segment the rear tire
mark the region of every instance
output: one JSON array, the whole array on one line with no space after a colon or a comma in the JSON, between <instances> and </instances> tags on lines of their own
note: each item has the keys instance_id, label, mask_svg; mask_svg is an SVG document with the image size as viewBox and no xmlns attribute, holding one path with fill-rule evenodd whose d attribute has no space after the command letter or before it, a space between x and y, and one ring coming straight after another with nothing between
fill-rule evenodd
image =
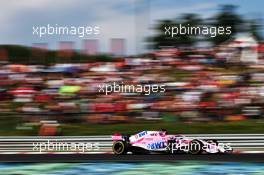
<instances>
[{"instance_id":1,"label":"rear tire","mask_svg":"<svg viewBox=\"0 0 264 175\"><path fill-rule=\"evenodd\" d=\"M127 154L127 147L125 142L123 141L115 141L113 144L112 149L114 154L118 154L119 155L123 154Z\"/></svg>"}]
</instances>

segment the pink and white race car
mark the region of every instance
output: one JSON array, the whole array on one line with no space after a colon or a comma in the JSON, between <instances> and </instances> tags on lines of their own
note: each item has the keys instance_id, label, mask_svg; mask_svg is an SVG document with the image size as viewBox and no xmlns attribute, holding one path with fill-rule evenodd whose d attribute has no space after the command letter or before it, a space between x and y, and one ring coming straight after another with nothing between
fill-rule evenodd
<instances>
[{"instance_id":1,"label":"pink and white race car","mask_svg":"<svg viewBox=\"0 0 264 175\"><path fill-rule=\"evenodd\" d=\"M218 143L216 140L209 140L193 139L180 135L168 135L166 129L161 131L143 131L131 136L129 135L114 134L112 137L113 143L112 149L114 154L127 154L129 151L133 154L138 154L159 153L171 154L182 153L198 154L213 153L231 153L233 150L229 144Z\"/></svg>"}]
</instances>

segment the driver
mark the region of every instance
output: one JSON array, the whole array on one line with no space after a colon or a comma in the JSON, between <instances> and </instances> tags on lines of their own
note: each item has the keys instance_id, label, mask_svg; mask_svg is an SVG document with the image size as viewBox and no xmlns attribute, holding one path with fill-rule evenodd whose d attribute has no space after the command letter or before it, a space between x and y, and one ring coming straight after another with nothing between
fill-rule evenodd
<instances>
[{"instance_id":1,"label":"driver","mask_svg":"<svg viewBox=\"0 0 264 175\"><path fill-rule=\"evenodd\" d=\"M163 136L168 135L168 133L166 129L162 129L161 131L163 132L159 132L161 133L159 134Z\"/></svg>"}]
</instances>

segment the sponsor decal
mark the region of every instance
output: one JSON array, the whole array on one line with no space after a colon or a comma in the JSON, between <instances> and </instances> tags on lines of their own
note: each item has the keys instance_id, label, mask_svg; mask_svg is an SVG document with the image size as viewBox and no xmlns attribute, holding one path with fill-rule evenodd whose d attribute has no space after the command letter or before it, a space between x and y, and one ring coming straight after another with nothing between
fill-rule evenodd
<instances>
[{"instance_id":1,"label":"sponsor decal","mask_svg":"<svg viewBox=\"0 0 264 175\"><path fill-rule=\"evenodd\" d=\"M143 131L137 134L138 138L140 138L146 135L147 133L147 131ZM136 138L137 138L137 137L136 136Z\"/></svg>"},{"instance_id":2,"label":"sponsor decal","mask_svg":"<svg viewBox=\"0 0 264 175\"><path fill-rule=\"evenodd\" d=\"M159 149L167 147L166 146L166 142L164 141L158 141L160 142L155 142L147 145L147 148L150 149Z\"/></svg>"}]
</instances>

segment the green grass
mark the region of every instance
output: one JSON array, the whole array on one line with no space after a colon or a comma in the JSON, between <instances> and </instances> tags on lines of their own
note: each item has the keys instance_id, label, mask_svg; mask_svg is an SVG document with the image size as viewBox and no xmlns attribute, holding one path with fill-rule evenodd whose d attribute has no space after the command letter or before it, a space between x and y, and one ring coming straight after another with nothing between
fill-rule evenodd
<instances>
[{"instance_id":1,"label":"green grass","mask_svg":"<svg viewBox=\"0 0 264 175\"><path fill-rule=\"evenodd\" d=\"M30 136L37 135L38 133L38 128L36 127L32 127L32 129L28 130L18 130L16 127L21 124L23 123L23 119L21 117L11 116L4 116L6 117L1 116L0 119L0 136Z\"/></svg>"},{"instance_id":2,"label":"green grass","mask_svg":"<svg viewBox=\"0 0 264 175\"><path fill-rule=\"evenodd\" d=\"M194 124L178 123L167 122L157 123L146 122L142 123L138 123L116 124L88 124L62 125L63 135L105 135L112 134L117 132L122 133L132 134L144 130L155 130L168 129L169 133L178 134L176 133L184 134L193 133L191 134L208 133L264 133L264 123L258 123L254 121L248 121L246 122L224 123L223 122L215 123L198 123Z\"/></svg>"},{"instance_id":3,"label":"green grass","mask_svg":"<svg viewBox=\"0 0 264 175\"><path fill-rule=\"evenodd\" d=\"M190 133L194 134L205 133L264 133L264 121L260 122L255 120L248 121L227 123L226 122L202 123L193 123L167 122L141 122L133 123L111 124L101 124L79 123L75 123L61 124L62 135L69 136L75 136L98 135L110 135L114 133L124 133L131 134L136 133L143 130L155 130L168 129L169 133L178 134L186 134ZM33 126L32 129L22 130L15 129L17 126L21 126L25 121L20 117L10 116L6 117L0 116L0 136L37 136L38 132L39 126Z\"/></svg>"}]
</instances>

